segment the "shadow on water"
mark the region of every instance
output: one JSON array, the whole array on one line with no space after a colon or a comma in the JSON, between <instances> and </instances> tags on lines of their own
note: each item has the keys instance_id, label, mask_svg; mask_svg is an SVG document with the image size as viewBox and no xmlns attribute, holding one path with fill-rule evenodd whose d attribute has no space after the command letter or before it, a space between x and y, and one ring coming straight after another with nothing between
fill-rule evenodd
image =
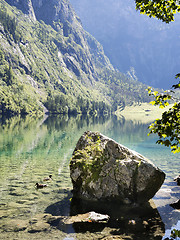
<instances>
[{"instance_id":1,"label":"shadow on water","mask_svg":"<svg viewBox=\"0 0 180 240\"><path fill-rule=\"evenodd\" d=\"M116 202L111 203L109 202L96 202L86 201L73 198L70 202L71 193L69 193L68 197L64 198L62 201L54 203L46 208L45 212L53 215L54 216L62 216L62 218L53 222L52 221L52 225L57 227L58 229L67 233L84 233L88 232L92 233L101 232L105 229L108 234L114 236L120 235L131 236L132 239L142 240L143 239L149 240L152 239L162 239L165 231L165 227L162 221L157 209L152 201L140 206L133 205L121 205ZM107 223L89 222L75 222L72 224L65 224L62 219L71 216L75 216L79 214L83 214L91 211L95 211L96 213L107 214L111 217Z\"/></svg>"}]
</instances>

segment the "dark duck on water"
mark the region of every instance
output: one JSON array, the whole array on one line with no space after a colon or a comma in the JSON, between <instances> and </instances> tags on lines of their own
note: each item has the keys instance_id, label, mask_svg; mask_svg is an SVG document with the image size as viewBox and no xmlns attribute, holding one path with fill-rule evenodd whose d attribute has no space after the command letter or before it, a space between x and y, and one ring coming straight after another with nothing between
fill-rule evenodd
<instances>
[{"instance_id":1,"label":"dark duck on water","mask_svg":"<svg viewBox=\"0 0 180 240\"><path fill-rule=\"evenodd\" d=\"M42 180L45 181L51 181L52 179L52 175L49 175L49 177L46 177Z\"/></svg>"},{"instance_id":2,"label":"dark duck on water","mask_svg":"<svg viewBox=\"0 0 180 240\"><path fill-rule=\"evenodd\" d=\"M36 183L35 185L37 189L43 188L48 186L46 184L42 184Z\"/></svg>"}]
</instances>

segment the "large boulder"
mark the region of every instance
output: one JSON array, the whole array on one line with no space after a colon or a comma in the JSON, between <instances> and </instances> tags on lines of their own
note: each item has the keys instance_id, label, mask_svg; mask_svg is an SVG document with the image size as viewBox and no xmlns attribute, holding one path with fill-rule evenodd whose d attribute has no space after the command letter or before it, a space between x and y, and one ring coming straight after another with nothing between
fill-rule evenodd
<instances>
[{"instance_id":1,"label":"large boulder","mask_svg":"<svg viewBox=\"0 0 180 240\"><path fill-rule=\"evenodd\" d=\"M97 132L86 131L80 138L73 153L70 165L70 174L73 185L73 194L75 198L79 198L87 200L97 200L108 201L117 200L124 203L141 203L146 202L154 196L164 182L165 174L151 162L143 156L134 151L133 151L109 138Z\"/></svg>"}]
</instances>

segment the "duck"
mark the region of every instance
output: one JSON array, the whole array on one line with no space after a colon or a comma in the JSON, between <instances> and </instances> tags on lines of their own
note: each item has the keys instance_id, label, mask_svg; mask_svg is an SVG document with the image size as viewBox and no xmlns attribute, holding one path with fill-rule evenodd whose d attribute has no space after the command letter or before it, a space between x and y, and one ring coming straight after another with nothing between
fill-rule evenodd
<instances>
[{"instance_id":1,"label":"duck","mask_svg":"<svg viewBox=\"0 0 180 240\"><path fill-rule=\"evenodd\" d=\"M37 189L47 187L47 185L46 184L42 184L36 183L35 185Z\"/></svg>"},{"instance_id":2,"label":"duck","mask_svg":"<svg viewBox=\"0 0 180 240\"><path fill-rule=\"evenodd\" d=\"M51 181L52 179L52 175L49 175L49 177L46 177L42 180L45 181Z\"/></svg>"}]
</instances>

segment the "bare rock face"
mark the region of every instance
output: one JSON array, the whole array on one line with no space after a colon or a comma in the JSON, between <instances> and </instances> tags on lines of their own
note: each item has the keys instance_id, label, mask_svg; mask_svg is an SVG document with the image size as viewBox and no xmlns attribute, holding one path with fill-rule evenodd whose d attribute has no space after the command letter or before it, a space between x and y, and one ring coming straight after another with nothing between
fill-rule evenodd
<instances>
[{"instance_id":1,"label":"bare rock face","mask_svg":"<svg viewBox=\"0 0 180 240\"><path fill-rule=\"evenodd\" d=\"M34 11L31 0L6 0L6 2L7 2L11 5L13 5L17 7L18 9L22 10L22 12L28 15L29 15L30 18L34 21L36 21L36 17Z\"/></svg>"},{"instance_id":2,"label":"bare rock face","mask_svg":"<svg viewBox=\"0 0 180 240\"><path fill-rule=\"evenodd\" d=\"M124 203L141 203L146 202L154 196L164 182L165 174L151 162L143 156L135 152L107 137L97 132L92 132L88 131L83 134L79 140L74 151L70 164L70 175L72 180L74 197L89 200L110 200L108 201L117 200Z\"/></svg>"}]
</instances>

